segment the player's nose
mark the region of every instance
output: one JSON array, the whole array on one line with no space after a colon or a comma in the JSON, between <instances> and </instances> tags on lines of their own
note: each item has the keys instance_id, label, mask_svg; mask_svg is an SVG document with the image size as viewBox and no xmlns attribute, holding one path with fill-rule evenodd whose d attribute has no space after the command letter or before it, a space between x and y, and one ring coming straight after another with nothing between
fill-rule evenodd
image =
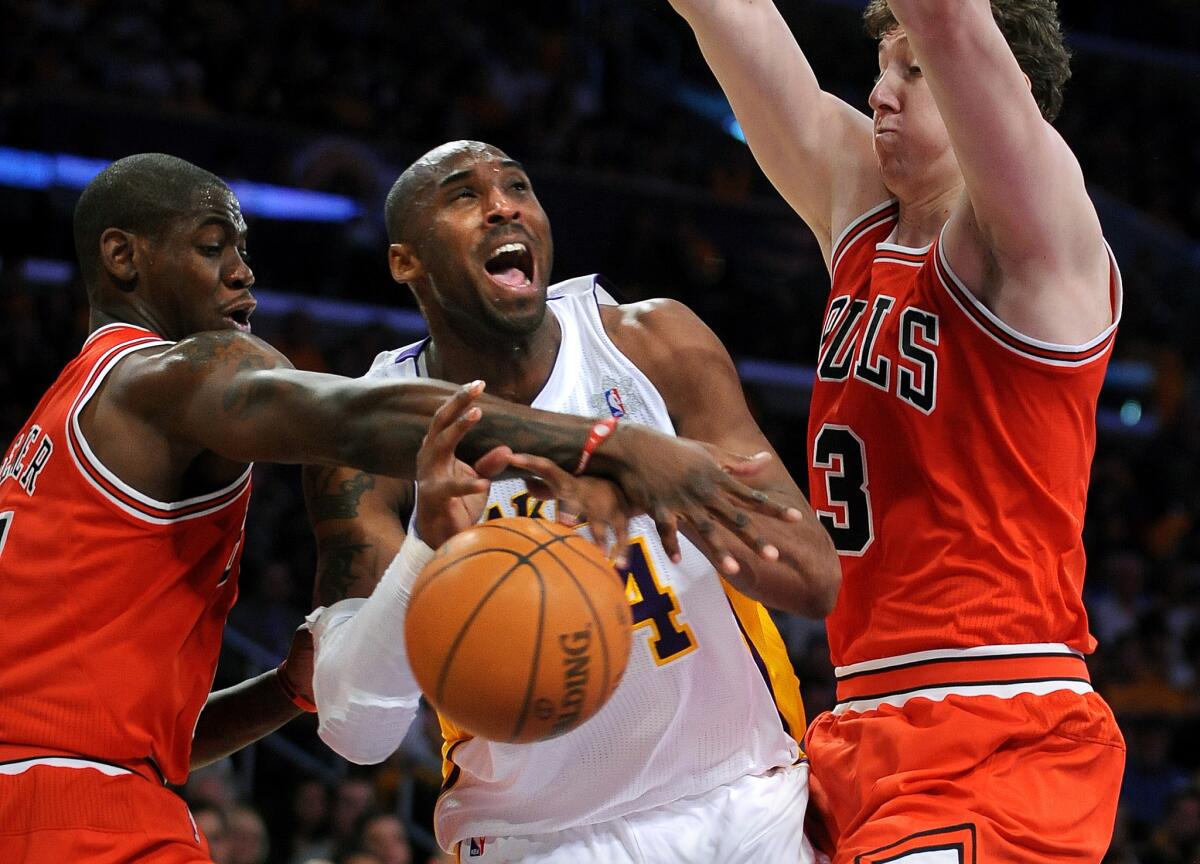
<instances>
[{"instance_id":1,"label":"player's nose","mask_svg":"<svg viewBox=\"0 0 1200 864\"><path fill-rule=\"evenodd\" d=\"M897 95L889 74L885 72L876 82L869 96L868 103L872 110L877 114L894 112L899 109Z\"/></svg>"},{"instance_id":2,"label":"player's nose","mask_svg":"<svg viewBox=\"0 0 1200 864\"><path fill-rule=\"evenodd\" d=\"M514 221L519 221L522 217L522 213L516 202L502 190L494 189L488 196L486 206L486 221L490 224L503 224Z\"/></svg>"},{"instance_id":3,"label":"player's nose","mask_svg":"<svg viewBox=\"0 0 1200 864\"><path fill-rule=\"evenodd\" d=\"M247 261L240 252L236 252L236 263L227 274L226 281L230 286L236 289L247 289L253 286L255 282L255 276Z\"/></svg>"}]
</instances>

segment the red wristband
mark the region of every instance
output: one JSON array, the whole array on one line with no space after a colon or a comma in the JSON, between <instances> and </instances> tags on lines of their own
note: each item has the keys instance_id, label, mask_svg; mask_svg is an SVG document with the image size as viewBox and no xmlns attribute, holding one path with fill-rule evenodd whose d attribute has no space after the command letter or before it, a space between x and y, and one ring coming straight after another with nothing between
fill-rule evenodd
<instances>
[{"instance_id":1,"label":"red wristband","mask_svg":"<svg viewBox=\"0 0 1200 864\"><path fill-rule=\"evenodd\" d=\"M317 708L316 704L303 695L294 690L286 678L284 672L286 665L286 659L276 668L276 679L285 696L297 707L306 712L311 713L317 713Z\"/></svg>"},{"instance_id":2,"label":"red wristband","mask_svg":"<svg viewBox=\"0 0 1200 864\"><path fill-rule=\"evenodd\" d=\"M599 420L593 425L583 446L579 461L574 473L577 476L582 474L586 468L594 452L598 449L600 445L612 435L619 420L614 416Z\"/></svg>"}]
</instances>

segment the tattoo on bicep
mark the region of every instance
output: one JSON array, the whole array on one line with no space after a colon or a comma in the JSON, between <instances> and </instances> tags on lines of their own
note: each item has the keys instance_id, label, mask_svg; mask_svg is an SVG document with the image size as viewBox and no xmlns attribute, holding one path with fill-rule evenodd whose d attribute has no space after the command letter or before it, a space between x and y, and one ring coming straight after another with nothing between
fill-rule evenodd
<instances>
[{"instance_id":1,"label":"tattoo on bicep","mask_svg":"<svg viewBox=\"0 0 1200 864\"><path fill-rule=\"evenodd\" d=\"M349 519L357 516L360 501L365 492L375 487L376 481L372 475L365 472L357 472L353 476L340 481L335 490L329 490L327 484L330 477L336 469L321 469L321 476L306 491L308 498L310 517L314 523L335 519Z\"/></svg>"},{"instance_id":2,"label":"tattoo on bicep","mask_svg":"<svg viewBox=\"0 0 1200 864\"><path fill-rule=\"evenodd\" d=\"M243 373L275 368L266 358L259 356L249 356L239 360L237 372L223 394L223 408L238 419L247 419L285 390L294 389L297 385L280 381L276 379L242 375Z\"/></svg>"},{"instance_id":3,"label":"tattoo on bicep","mask_svg":"<svg viewBox=\"0 0 1200 864\"><path fill-rule=\"evenodd\" d=\"M378 550L369 544L353 542L354 535L348 532L326 537L320 544L320 566L317 576L317 603L328 606L348 597L352 588L362 577L364 570L374 573L378 560Z\"/></svg>"}]
</instances>

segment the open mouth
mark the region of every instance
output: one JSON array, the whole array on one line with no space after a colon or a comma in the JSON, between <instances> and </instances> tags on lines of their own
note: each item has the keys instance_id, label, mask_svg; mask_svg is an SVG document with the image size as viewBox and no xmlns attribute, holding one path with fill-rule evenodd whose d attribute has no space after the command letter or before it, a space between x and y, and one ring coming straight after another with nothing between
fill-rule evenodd
<instances>
[{"instance_id":1,"label":"open mouth","mask_svg":"<svg viewBox=\"0 0 1200 864\"><path fill-rule=\"evenodd\" d=\"M255 307L252 305L244 305L233 309L226 310L223 317L232 323L235 328L246 333L250 331L250 317Z\"/></svg>"},{"instance_id":2,"label":"open mouth","mask_svg":"<svg viewBox=\"0 0 1200 864\"><path fill-rule=\"evenodd\" d=\"M518 289L531 286L534 275L534 264L532 254L524 242L510 242L496 248L485 263L485 269L493 282L510 289Z\"/></svg>"}]
</instances>

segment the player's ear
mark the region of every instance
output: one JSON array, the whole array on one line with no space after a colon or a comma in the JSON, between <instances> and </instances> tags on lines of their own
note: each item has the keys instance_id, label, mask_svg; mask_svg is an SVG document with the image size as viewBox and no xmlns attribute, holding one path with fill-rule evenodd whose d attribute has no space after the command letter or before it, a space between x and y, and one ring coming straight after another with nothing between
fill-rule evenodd
<instances>
[{"instance_id":1,"label":"player's ear","mask_svg":"<svg viewBox=\"0 0 1200 864\"><path fill-rule=\"evenodd\" d=\"M409 243L394 243L389 246L388 255L389 269L394 280L399 283L410 284L423 275L425 270L414 248Z\"/></svg>"},{"instance_id":2,"label":"player's ear","mask_svg":"<svg viewBox=\"0 0 1200 864\"><path fill-rule=\"evenodd\" d=\"M109 227L103 231L100 238L100 261L104 269L123 290L134 290L137 278L137 268L135 260L135 235L121 229Z\"/></svg>"}]
</instances>

